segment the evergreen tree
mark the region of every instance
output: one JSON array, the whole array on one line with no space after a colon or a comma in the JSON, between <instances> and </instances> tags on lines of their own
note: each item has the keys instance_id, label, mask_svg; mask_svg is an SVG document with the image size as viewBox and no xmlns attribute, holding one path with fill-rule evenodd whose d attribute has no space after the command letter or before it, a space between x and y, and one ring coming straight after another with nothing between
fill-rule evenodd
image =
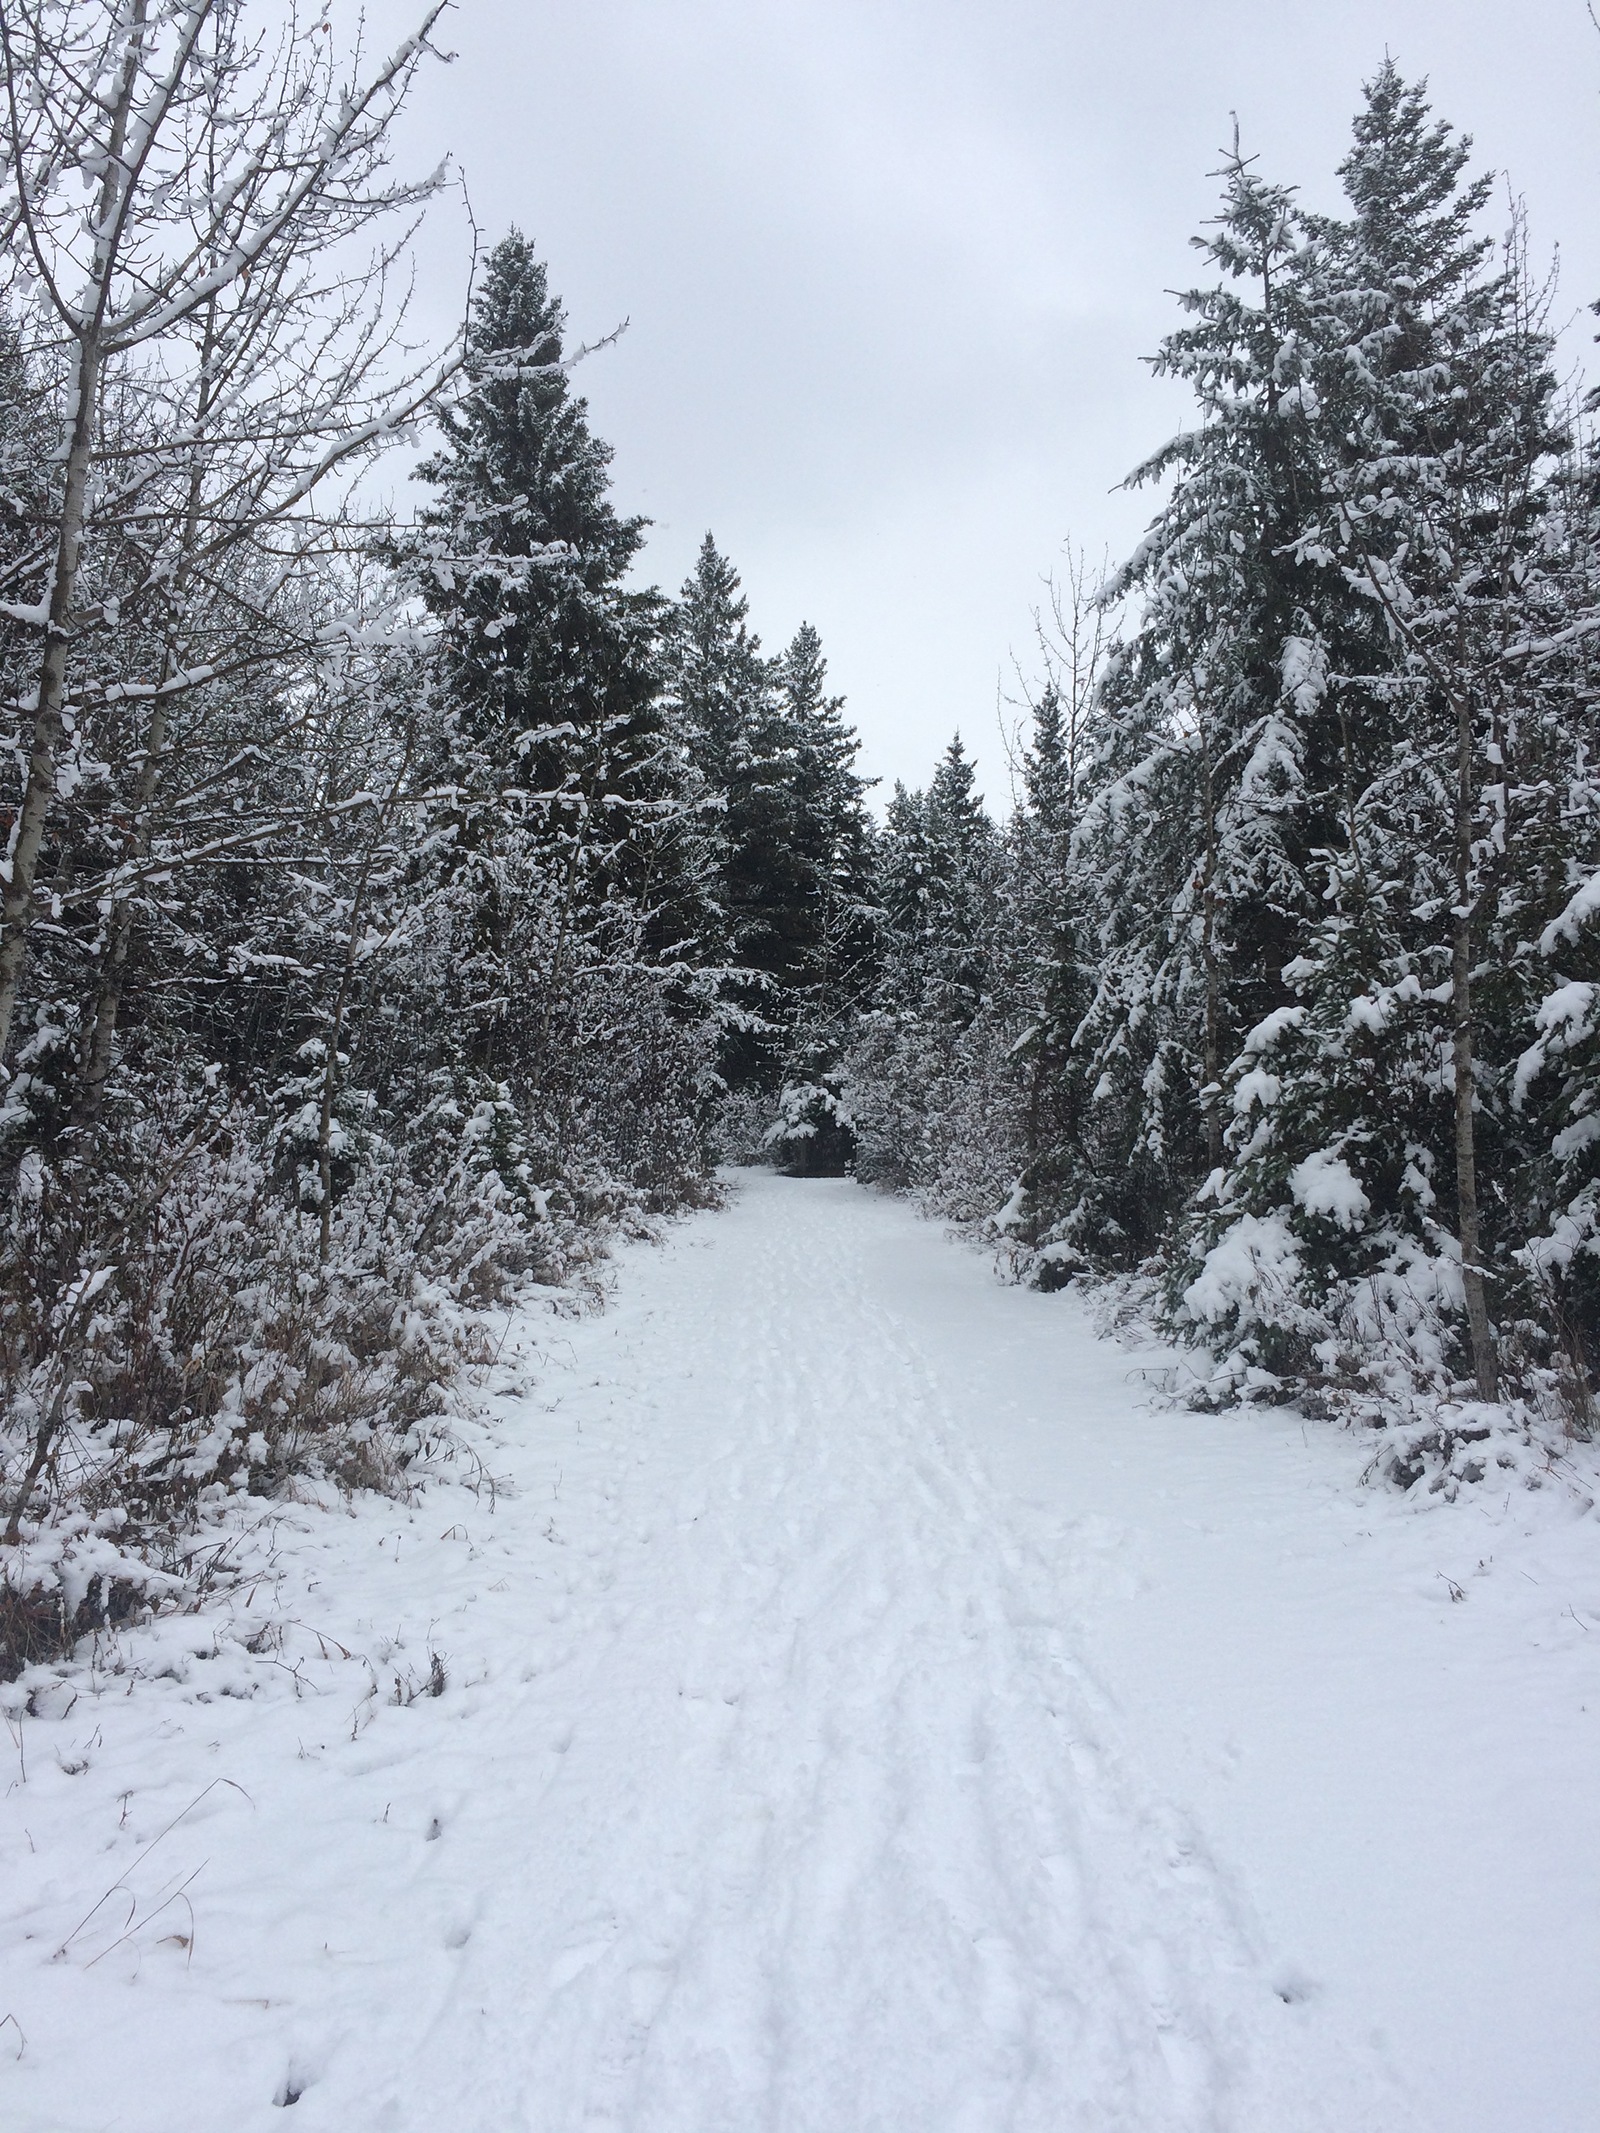
<instances>
[{"instance_id":1,"label":"evergreen tree","mask_svg":"<svg viewBox=\"0 0 1600 2133\"><path fill-rule=\"evenodd\" d=\"M1526 1240L1514 1256L1532 1286L1535 1306L1566 1352L1581 1425L1594 1427L1591 1387L1600 1357L1600 1052L1595 1005L1600 996L1600 767L1589 713L1600 692L1600 474L1591 447L1573 449L1550 489L1544 530L1543 611L1510 652L1524 699L1540 707L1546 767L1540 815L1530 824L1528 778L1522 778L1520 844L1546 888L1551 916L1519 960L1531 1011L1512 1081L1511 1098L1529 1157L1517 1175Z\"/></svg>"},{"instance_id":2,"label":"evergreen tree","mask_svg":"<svg viewBox=\"0 0 1600 2133\"><path fill-rule=\"evenodd\" d=\"M1047 1287L1056 1284L1082 1260L1077 1248L1056 1233L1073 1202L1074 1181L1084 1172L1087 1149L1086 1091L1074 1057L1074 1045L1096 989L1092 960L1093 904L1074 855L1089 708L1096 662L1087 663L1070 695L1051 677L1032 706L1032 733L1022 758L1023 802L1009 827L1008 844L1013 876L1012 914L1017 972L1016 1030L1008 1054L1025 1081L1024 1138L1008 1222L1011 1237L1034 1251L1054 1245L1054 1252L1034 1262L1034 1281Z\"/></svg>"},{"instance_id":3,"label":"evergreen tree","mask_svg":"<svg viewBox=\"0 0 1600 2133\"><path fill-rule=\"evenodd\" d=\"M710 789L724 794L730 791L753 730L765 723L772 681L758 638L748 627L749 606L736 568L718 549L708 531L665 628L668 668L679 736Z\"/></svg>"},{"instance_id":4,"label":"evergreen tree","mask_svg":"<svg viewBox=\"0 0 1600 2133\"><path fill-rule=\"evenodd\" d=\"M465 390L441 415L442 447L418 471L437 491L405 556L437 625L435 755L425 766L443 790L430 862L443 887L465 1016L457 1047L464 1067L510 1084L530 1111L546 1163L557 1169L597 1131L623 1169L642 1161L639 1116L605 1054L620 974L629 972L640 1033L655 1027L663 1055L644 1074L659 1134L676 1143L662 1104L698 1113L691 1031L709 1010L699 968L707 914L699 891L690 781L661 698L660 597L625 585L645 523L618 514L609 496L610 449L590 432L585 403L570 391L562 310L528 241L515 231L492 251L472 317ZM597 1092L609 1075L615 1103L596 1109Z\"/></svg>"},{"instance_id":5,"label":"evergreen tree","mask_svg":"<svg viewBox=\"0 0 1600 2133\"><path fill-rule=\"evenodd\" d=\"M835 1020L857 1008L869 993L873 978L877 927L874 831L864 800L871 784L855 770L860 739L844 719L844 698L827 694L827 668L819 634L805 622L777 664L776 675L793 750L793 821L810 904L807 946L796 980L812 995L811 1019Z\"/></svg>"},{"instance_id":6,"label":"evergreen tree","mask_svg":"<svg viewBox=\"0 0 1600 2133\"><path fill-rule=\"evenodd\" d=\"M1218 1240L1187 1290L1191 1307L1272 1350L1280 1368L1330 1322L1318 1313L1336 1295L1371 1339L1431 1340L1419 1321L1464 1305L1473 1379L1492 1398L1499 1378L1489 1300L1496 1258L1505 1274L1518 1235L1513 1176L1524 1160L1507 1078L1528 1013L1527 913L1550 908L1549 864L1562 839L1550 816L1561 749L1550 716L1505 653L1551 603L1543 526L1548 462L1558 447L1548 343L1515 260L1497 270L1475 225L1488 183L1466 177L1470 145L1431 119L1424 93L1387 65L1370 86L1342 174L1353 215L1317 223L1302 266L1321 490L1296 540L1322 576L1319 686L1339 745L1325 772L1328 832L1318 917L1287 967L1294 1005L1264 1019L1234 1069L1233 1162L1199 1235ZM1211 1278L1256 1236L1253 1272L1231 1286ZM1435 1342L1429 1367L1449 1361Z\"/></svg>"},{"instance_id":7,"label":"evergreen tree","mask_svg":"<svg viewBox=\"0 0 1600 2133\"><path fill-rule=\"evenodd\" d=\"M867 984L872 947L871 832L854 763L859 743L843 717L843 702L826 691L826 664L816 630L804 624L784 656L769 662L748 623L748 605L736 571L708 534L667 629L667 654L677 730L708 804L705 854L718 912L720 953L740 974L728 988L740 1011L724 1045L724 1070L732 1087L775 1091L784 1077L822 1072L823 1030Z\"/></svg>"},{"instance_id":8,"label":"evergreen tree","mask_svg":"<svg viewBox=\"0 0 1600 2133\"><path fill-rule=\"evenodd\" d=\"M976 795L974 767L959 737L953 739L923 794L896 787L880 842L879 895L883 911L880 979L847 1063L847 1097L864 1176L921 1189L940 1208L964 1220L991 1214L1005 1198L1016 1171L1021 1092L1014 1054L1020 985L1019 934L1011 854Z\"/></svg>"},{"instance_id":9,"label":"evergreen tree","mask_svg":"<svg viewBox=\"0 0 1600 2133\"><path fill-rule=\"evenodd\" d=\"M645 520L619 516L609 496L611 451L589 428L586 403L571 392L563 310L530 243L514 230L490 253L471 319L466 392L440 412L441 448L417 470L438 492L423 514L415 558L425 601L440 623L440 670L465 744L478 744L558 832L586 792L620 800L658 754L657 679L651 652L658 603L622 583L644 539Z\"/></svg>"},{"instance_id":10,"label":"evergreen tree","mask_svg":"<svg viewBox=\"0 0 1600 2133\"><path fill-rule=\"evenodd\" d=\"M845 721L843 699L828 694L820 636L805 622L773 668L787 761L781 816L782 849L772 881L786 942L783 1056L777 1117L767 1139L788 1171L802 1175L841 1174L853 1162L854 1140L844 1095L843 1056L855 1019L873 989L878 941L874 829L863 801L869 784L854 769L859 739Z\"/></svg>"},{"instance_id":11,"label":"evergreen tree","mask_svg":"<svg viewBox=\"0 0 1600 2133\"><path fill-rule=\"evenodd\" d=\"M406 556L438 628L437 683L450 716L435 773L455 791L451 834L461 881L474 877L472 935L487 1023L478 1043L482 1058L506 1063L517 1048L548 1052L542 1013L518 1027L510 996L560 988L581 926L615 892L668 905L674 829L681 809L677 760L663 726L656 647L659 599L623 583L643 538L644 520L619 516L609 497L610 448L591 434L585 402L570 391L562 309L530 244L515 230L491 252L472 317L465 392L440 414L441 448L417 470L437 490ZM546 949L555 961L535 984L515 971L517 930L531 901L554 902L563 917Z\"/></svg>"},{"instance_id":12,"label":"evergreen tree","mask_svg":"<svg viewBox=\"0 0 1600 2133\"><path fill-rule=\"evenodd\" d=\"M1053 680L1045 685L1033 710L1032 737L1023 759L1024 792L1027 812L1046 838L1057 839L1070 832L1075 816L1075 779L1067 726L1067 714L1059 688Z\"/></svg>"},{"instance_id":13,"label":"evergreen tree","mask_svg":"<svg viewBox=\"0 0 1600 2133\"><path fill-rule=\"evenodd\" d=\"M885 964L880 1000L895 1011L962 1027L976 1014L985 994L990 910L999 872L999 839L975 792L975 769L957 734L946 750L925 793L911 793L898 783L887 814L881 859L881 894L885 915Z\"/></svg>"},{"instance_id":14,"label":"evergreen tree","mask_svg":"<svg viewBox=\"0 0 1600 2133\"><path fill-rule=\"evenodd\" d=\"M1327 836L1314 766L1321 751L1321 649L1308 566L1292 549L1308 492L1316 493L1307 426L1302 322L1295 270L1303 239L1289 190L1262 181L1236 150L1226 167L1223 207L1212 233L1195 241L1220 278L1182 298L1193 322L1167 338L1153 367L1192 386L1202 419L1135 472L1134 481L1171 479L1171 496L1107 597L1138 603L1138 623L1105 672L1079 852L1094 925L1095 993L1074 1036L1070 1074L1082 1087L1067 1109L1088 1115L1092 1152L1061 1220L1087 1254L1125 1260L1148 1252L1197 1183L1222 1160L1221 1072L1245 1030L1283 996L1280 973L1313 900L1307 860Z\"/></svg>"},{"instance_id":15,"label":"evergreen tree","mask_svg":"<svg viewBox=\"0 0 1600 2133\"><path fill-rule=\"evenodd\" d=\"M771 669L748 622L748 605L737 571L706 533L691 574L666 620L664 651L674 737L691 771L698 827L694 862L708 902L708 950L725 970L723 995L729 1009L720 1051L720 1068L730 1088L776 1088L781 1044L779 982L772 968L782 960L782 940L774 923L765 857L774 841L781 847L783 741Z\"/></svg>"}]
</instances>

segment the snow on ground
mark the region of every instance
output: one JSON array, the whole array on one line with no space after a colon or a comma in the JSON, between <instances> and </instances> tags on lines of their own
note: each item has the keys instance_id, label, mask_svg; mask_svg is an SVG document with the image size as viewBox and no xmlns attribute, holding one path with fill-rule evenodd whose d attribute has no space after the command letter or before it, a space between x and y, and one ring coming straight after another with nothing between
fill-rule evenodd
<instances>
[{"instance_id":1,"label":"snow on ground","mask_svg":"<svg viewBox=\"0 0 1600 2133\"><path fill-rule=\"evenodd\" d=\"M12 1722L10 1785L0 1805L0 2123L11 2133L575 2133L868 2132L1590 2133L1600 2080L1600 1522L1565 1483L1429 1509L1360 1486L1361 1444L1280 1414L1189 1415L1150 1407L1143 1360L1093 1338L1074 1300L1009 1290L905 1207L846 1184L753 1175L726 1208L622 1256L614 1307L583 1323L529 1317L508 1342L485 1487L434 1486L416 1507L287 1508L255 1582L225 1606L130 1633Z\"/></svg>"}]
</instances>

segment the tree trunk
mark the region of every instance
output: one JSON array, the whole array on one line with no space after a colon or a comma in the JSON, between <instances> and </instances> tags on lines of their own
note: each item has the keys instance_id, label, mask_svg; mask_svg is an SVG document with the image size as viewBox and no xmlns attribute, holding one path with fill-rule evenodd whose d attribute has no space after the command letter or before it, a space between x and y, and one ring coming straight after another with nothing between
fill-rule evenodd
<instances>
[{"instance_id":1,"label":"tree trunk","mask_svg":"<svg viewBox=\"0 0 1600 2133\"><path fill-rule=\"evenodd\" d=\"M135 910L131 891L116 904L109 932L88 1036L83 1055L80 1086L73 1110L73 1123L80 1126L91 1125L97 1116L113 1060L126 968L134 930ZM134 832L127 851L127 860L136 865L148 856L151 842L150 813L154 803L159 765L165 747L168 713L160 695L154 704L134 805ZM161 673L163 682L171 677L170 654Z\"/></svg>"},{"instance_id":2,"label":"tree trunk","mask_svg":"<svg viewBox=\"0 0 1600 2133\"><path fill-rule=\"evenodd\" d=\"M1489 1317L1483 1265L1476 1173L1474 1094L1474 1028L1471 991L1473 959L1471 882L1474 749L1471 715L1464 697L1457 701L1456 891L1452 941L1455 1170L1463 1289L1478 1398L1488 1401L1498 1398L1498 1365Z\"/></svg>"},{"instance_id":3,"label":"tree trunk","mask_svg":"<svg viewBox=\"0 0 1600 2133\"><path fill-rule=\"evenodd\" d=\"M64 716L71 618L84 536L88 488L101 390L103 318L115 265L115 239L111 233L122 174L122 156L140 64L147 0L134 0L96 210L97 233L90 296L78 336L71 420L64 457L61 513L47 607L46 630L24 796L15 829L0 914L0 1070L8 1054L34 911L34 886L55 787L58 760L65 737Z\"/></svg>"},{"instance_id":4,"label":"tree trunk","mask_svg":"<svg viewBox=\"0 0 1600 2133\"><path fill-rule=\"evenodd\" d=\"M76 406L68 438L61 513L24 797L15 830L0 915L0 1064L8 1054L34 908L34 889L65 732L63 716L69 643L69 624L81 555L100 369L98 342L92 333L81 342L75 376Z\"/></svg>"},{"instance_id":5,"label":"tree trunk","mask_svg":"<svg viewBox=\"0 0 1600 2133\"><path fill-rule=\"evenodd\" d=\"M359 928L364 915L373 864L409 772L415 745L415 733L408 733L405 751L364 852L349 913L345 953L325 1052L318 1135L319 1225L319 1266L326 1269L331 1255L331 1222L333 1198L332 1136L339 1083L340 1045L355 979L359 946Z\"/></svg>"},{"instance_id":6,"label":"tree trunk","mask_svg":"<svg viewBox=\"0 0 1600 2133\"><path fill-rule=\"evenodd\" d=\"M1203 757L1205 828L1205 882L1203 896L1202 951L1205 979L1205 1002L1202 1070L1206 1081L1201 1095L1204 1106L1207 1158L1210 1171L1215 1172L1223 1163L1223 1123L1220 1105L1220 978L1216 950L1216 873L1217 861L1214 786L1209 751Z\"/></svg>"},{"instance_id":7,"label":"tree trunk","mask_svg":"<svg viewBox=\"0 0 1600 2133\"><path fill-rule=\"evenodd\" d=\"M131 890L115 906L83 1060L79 1091L74 1107L74 1124L89 1125L97 1117L112 1064L126 969L136 920ZM216 349L216 301L208 307L200 352L200 375L194 421L196 459L191 468L184 521L171 590L172 607L159 676L162 690L174 679L180 664L181 606L200 529L204 473L198 443L212 410L210 366ZM152 841L152 816L169 724L168 699L158 690L152 709L145 750L134 797L133 828L125 856L134 867L148 857Z\"/></svg>"}]
</instances>

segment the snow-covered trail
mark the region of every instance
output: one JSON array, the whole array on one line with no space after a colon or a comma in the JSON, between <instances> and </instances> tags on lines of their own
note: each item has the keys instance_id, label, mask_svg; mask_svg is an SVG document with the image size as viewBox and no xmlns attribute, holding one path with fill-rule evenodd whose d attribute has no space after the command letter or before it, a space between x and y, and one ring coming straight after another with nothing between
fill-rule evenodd
<instances>
[{"instance_id":1,"label":"snow-covered trail","mask_svg":"<svg viewBox=\"0 0 1600 2133\"><path fill-rule=\"evenodd\" d=\"M1285 1710L1287 1768L1336 1827L1349 1795L1411 1782L1382 1729L1335 1710L1330 1734L1357 1729L1351 1770L1329 1770L1287 1671L1341 1647L1271 1630L1300 1591L1312 1613L1337 1601L1358 1519L1394 1538L1350 1589L1379 1588L1344 1640L1373 1636L1416 1527L1341 1493L1326 1449L1286 1442L1282 1418L1221 1422L1143 1414L1129 1356L1091 1338L1074 1305L1007 1291L905 1208L845 1184L753 1176L661 1250L630 1250L607 1315L533 1328L543 1350L501 1405L496 1498L437 1488L417 1508L298 1513L280 1535L276 1573L222 1635L194 1620L139 1632L124 1651L141 1673L82 1680L22 1727L30 1763L0 1818L0 2015L27 2044L13 2061L0 2025L0 2122L14 2133L249 2133L285 2124L350 2133L1003 2133L1167 2133L1467 2133L1578 2133L1594 2059L1586 2011L1528 2043L1529 2083L1519 2085L1505 2037L1441 2093L1437 2061L1496 2023L1482 2005L1437 2018L1427 1990L1394 2007L1392 1978L1450 1958L1422 1920L1413 1954L1369 1945L1386 1864L1381 1831L1283 1866L1271 1723L1238 1684L1258 1678ZM1600 1634L1592 1523L1542 1694L1581 1694ZM1598 1734L1586 1717L1528 1747L1553 1787L1580 1778ZM1234 1488L1246 1506L1229 1537L1240 1574L1217 1579L1209 1516ZM1591 1946L1550 1947L1552 1971L1593 2002ZM1182 1503L1184 1430L1223 1466ZM1241 1816L1230 1771L1251 1750L1266 1760ZM1217 1697L1182 1674L1219 1638ZM449 1682L441 1696L386 1702L421 1685L437 1651ZM1565 1929L1552 1885L1529 1921L1534 1936ZM1386 1664L1409 1666L1406 1623L1380 1631ZM1565 1879L1576 1918L1596 1889L1588 1868ZM1430 1596L1428 1636L1470 1613ZM1355 1971L1376 1968L1380 2025ZM1174 1461L1155 1493L1139 1462ZM1239 1625L1259 1648L1240 1674ZM1321 1914L1348 1916L1316 1946Z\"/></svg>"},{"instance_id":2,"label":"snow-covered trail","mask_svg":"<svg viewBox=\"0 0 1600 2133\"><path fill-rule=\"evenodd\" d=\"M928 1327L887 1302L872 1258L883 1228L860 1195L757 1183L703 1242L651 1279L651 1319L628 1341L616 1465L604 1491L614 1544L571 1597L602 1609L560 1769L544 1788L505 1787L489 1850L511 1862L517 1891L483 1920L456 1985L394 2093L429 2098L415 2123L683 2128L950 2128L1203 2125L1220 2121L1235 2066L1231 1995L1208 1991L1211 1970L1240 1960L1205 1874L1120 1778L1043 1563L1015 1543L954 1428Z\"/></svg>"}]
</instances>

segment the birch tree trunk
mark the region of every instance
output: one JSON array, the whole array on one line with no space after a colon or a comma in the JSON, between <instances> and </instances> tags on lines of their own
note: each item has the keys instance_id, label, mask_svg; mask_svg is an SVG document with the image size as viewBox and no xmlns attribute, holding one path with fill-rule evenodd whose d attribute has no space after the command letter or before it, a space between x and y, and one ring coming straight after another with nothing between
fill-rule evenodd
<instances>
[{"instance_id":1,"label":"birch tree trunk","mask_svg":"<svg viewBox=\"0 0 1600 2133\"><path fill-rule=\"evenodd\" d=\"M72 376L70 422L65 441L62 495L25 789L14 832L0 915L0 1071L8 1055L34 909L34 892L65 734L64 717L72 619L81 560L102 382L102 339L117 259L123 165L131 110L140 67L147 0L131 0L126 44L109 129L105 167L97 199L93 270L83 303Z\"/></svg>"},{"instance_id":2,"label":"birch tree trunk","mask_svg":"<svg viewBox=\"0 0 1600 2133\"><path fill-rule=\"evenodd\" d=\"M407 240L400 234L365 263L343 264L351 239L389 220L399 231L444 180L390 180L388 131L444 4L434 0L416 34L359 84L341 82L322 23L289 23L277 43L254 34L234 0L176 0L151 12L148 0L9 0L0 9L0 254L21 261L45 314L51 345L68 350L58 496L31 606L9 612L43 628L37 695L26 706L27 757L0 893L0 1066L11 1050L71 712L93 713L96 687L72 684L69 665L92 672L83 644L96 627L115 667L111 630L165 604L164 653L155 684L114 690L151 696L151 718L130 797L134 828L123 844L124 869L145 857L173 699L219 672L217 661L185 670L188 579L255 542L273 577L270 536L297 524L314 561L307 500L337 470L373 453L430 403L459 367L460 349L388 374L385 357L400 348L398 311L385 311L385 279ZM111 1060L133 927L128 880L113 870L87 898L114 906L83 1059L85 1115L94 1114ZM143 564L102 603L87 597L82 570L103 534L107 549ZM129 387L137 434L101 435L112 380ZM240 655L224 640L220 666L235 674L284 650L265 641ZM217 498L205 495L204 465L219 451L230 469ZM77 174L100 174L86 213Z\"/></svg>"}]
</instances>

